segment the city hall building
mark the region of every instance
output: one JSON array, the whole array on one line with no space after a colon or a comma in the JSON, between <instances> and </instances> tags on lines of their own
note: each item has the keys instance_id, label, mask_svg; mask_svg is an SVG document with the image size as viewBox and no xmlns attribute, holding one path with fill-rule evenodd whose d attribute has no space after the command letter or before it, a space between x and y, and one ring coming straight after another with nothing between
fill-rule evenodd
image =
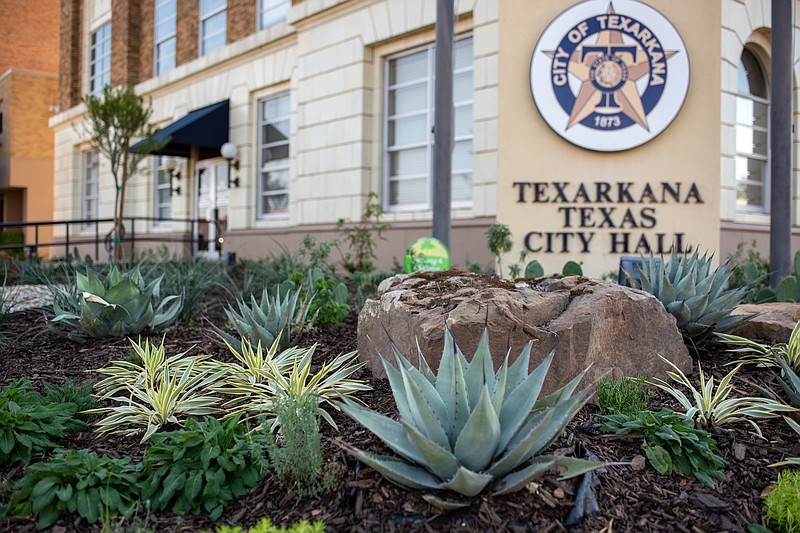
<instances>
[{"instance_id":1,"label":"city hall building","mask_svg":"<svg viewBox=\"0 0 800 533\"><path fill-rule=\"evenodd\" d=\"M126 194L126 216L140 217L135 234L175 240L200 237L212 251L234 252L238 257L260 257L294 248L304 234L332 237L339 219L357 220L374 192L391 227L379 245L380 266L389 266L416 237L430 235L432 214L433 105L436 1L426 0L61 0L60 112L50 120L55 134L55 219L83 221L70 225L71 239L93 238L98 229L85 220L112 217L115 193L107 162L92 149L82 125L87 116L80 97L128 82L152 102L153 119L167 143L144 164L145 171L132 179ZM770 215L770 168L771 1L763 0L454 0L452 207L452 262L492 264L484 233L495 221L509 225L515 246L504 263L515 262L523 249L553 272L569 260L582 261L585 272L596 275L617 268L621 256L697 246L723 257L740 242L755 239L766 256ZM799 221L800 201L792 196L792 223ZM793 92L796 102L798 73L795 50ZM792 195L797 195L798 168L792 171ZM182 220L197 218L219 222L198 225ZM790 145L796 162L797 130Z\"/></svg>"}]
</instances>

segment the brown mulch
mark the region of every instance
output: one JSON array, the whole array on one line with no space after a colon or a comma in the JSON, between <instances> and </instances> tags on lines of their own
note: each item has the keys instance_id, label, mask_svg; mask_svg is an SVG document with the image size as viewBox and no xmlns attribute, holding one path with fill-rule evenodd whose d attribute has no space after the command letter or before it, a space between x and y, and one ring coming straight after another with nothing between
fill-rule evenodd
<instances>
[{"instance_id":1,"label":"brown mulch","mask_svg":"<svg viewBox=\"0 0 800 533\"><path fill-rule=\"evenodd\" d=\"M600 511L569 528L566 520L576 500L576 480L559 481L552 474L516 494L500 498L485 494L475 497L466 509L443 513L426 504L420 491L406 491L384 480L377 473L347 457L332 441L335 437L367 450L387 453L380 440L339 412L332 413L340 432L322 424L324 453L335 476L334 486L320 497L300 502L269 473L259 487L229 505L217 525L224 523L250 526L266 515L276 524L288 525L302 519L323 521L330 531L435 531L640 532L699 532L746 531L749 523L761 523L762 494L781 470L767 466L788 456L800 456L797 438L782 421L772 420L759 424L768 441L754 437L745 425L717 432L718 452L729 464L725 480L714 491L693 479L676 474L664 477L643 462L642 439L610 437L597 430L596 406L588 405L582 409L553 448L564 453L590 451L609 464L599 474L595 491ZM59 383L69 378L79 383L99 379L91 370L128 356L131 347L126 339L94 340L78 345L51 331L39 329L45 323L40 313L30 312L8 316L3 329L19 336L16 340L0 348L0 386L22 376ZM87 448L116 457L130 456L140 461L146 449L136 438L109 436L98 438L90 431L67 438L61 444L68 448ZM223 358L205 322L176 327L166 333L167 352L211 353ZM309 335L303 343L318 342L317 358L321 361L356 347L356 319L352 315L343 324ZM137 522L156 531L203 531L215 527L205 516L179 516L165 512L137 516ZM374 388L358 397L371 407L386 414L395 412L388 383L373 379L365 369L358 376ZM722 364L730 359L726 353L703 353L704 370L719 379L730 369ZM90 526L77 517L62 517L50 531L57 533L101 530L100 525ZM0 489L22 476L22 468L0 464ZM0 523L3 531L34 532L34 523L23 518ZM761 383L762 376L744 368L739 375L752 382ZM661 393L650 403L653 410L672 403ZM118 531L133 531L130 520Z\"/></svg>"}]
</instances>

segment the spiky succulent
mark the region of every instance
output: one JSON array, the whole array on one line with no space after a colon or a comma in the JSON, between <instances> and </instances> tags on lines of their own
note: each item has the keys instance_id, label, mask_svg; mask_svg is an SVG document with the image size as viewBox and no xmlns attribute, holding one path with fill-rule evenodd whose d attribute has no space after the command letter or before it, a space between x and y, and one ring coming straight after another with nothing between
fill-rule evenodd
<instances>
[{"instance_id":1,"label":"spiky succulent","mask_svg":"<svg viewBox=\"0 0 800 533\"><path fill-rule=\"evenodd\" d=\"M182 304L181 296L173 295L160 299L160 285L163 275L146 284L137 266L122 274L115 265L104 279L88 269L86 276L77 272L77 289L80 296L79 309L64 309L59 302L67 301L56 299L54 305L55 317L52 322L62 322L81 329L82 333L96 338L113 337L138 334L146 328L157 329L167 326L176 319Z\"/></svg>"},{"instance_id":2,"label":"spiky succulent","mask_svg":"<svg viewBox=\"0 0 800 533\"><path fill-rule=\"evenodd\" d=\"M671 314L676 318L677 326L685 337L696 339L711 331L718 331L728 329L746 317L742 316L730 316L733 309L743 301L749 288L747 286L734 289L727 289L727 283L732 274L729 262L712 271L711 267L712 259L705 254L701 257L696 250L691 256L684 255L679 258L673 249L669 262L665 265L654 260L652 254L649 260L645 258L639 268L641 289L656 296Z\"/></svg>"},{"instance_id":3,"label":"spiky succulent","mask_svg":"<svg viewBox=\"0 0 800 533\"><path fill-rule=\"evenodd\" d=\"M243 338L253 346L260 345L264 347L271 346L278 338L278 348L283 349L297 344L307 324L309 307L311 303L311 298L301 299L301 289L285 291L281 298L281 289L279 285L271 294L265 286L263 290L260 304L251 293L249 305L244 299L237 299L238 312L231 306L224 308L230 324L235 328L240 338L237 338L214 326L213 327L227 345L238 346Z\"/></svg>"},{"instance_id":4,"label":"spiky succulent","mask_svg":"<svg viewBox=\"0 0 800 533\"><path fill-rule=\"evenodd\" d=\"M557 464L568 468L562 477L570 477L598 467L597 463L564 456L542 454L559 435L589 397L588 388L573 394L583 376L579 375L562 389L544 398L538 398L554 353L549 354L533 372L528 374L531 344L524 349L514 363L509 366L508 356L495 374L489 347L487 328L470 363L455 344L449 331L445 332L444 348L437 375L432 372L422 353L418 353L419 368L415 367L394 347L397 368L383 359L400 418L396 421L346 399L342 410L385 442L399 457L377 455L340 443L350 454L378 471L392 482L411 489L448 489L469 497L475 496L491 483L495 494L504 494L519 490Z\"/></svg>"}]
</instances>

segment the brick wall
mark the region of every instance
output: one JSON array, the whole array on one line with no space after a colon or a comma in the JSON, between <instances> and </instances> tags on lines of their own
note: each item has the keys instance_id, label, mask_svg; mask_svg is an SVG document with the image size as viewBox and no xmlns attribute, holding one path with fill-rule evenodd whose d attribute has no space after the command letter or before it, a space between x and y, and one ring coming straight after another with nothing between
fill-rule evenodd
<instances>
[{"instance_id":1,"label":"brick wall","mask_svg":"<svg viewBox=\"0 0 800 533\"><path fill-rule=\"evenodd\" d=\"M141 7L140 34L140 67L139 69L140 81L151 78L154 73L154 48L154 8L155 0L141 0Z\"/></svg>"},{"instance_id":2,"label":"brick wall","mask_svg":"<svg viewBox=\"0 0 800 533\"><path fill-rule=\"evenodd\" d=\"M227 7L227 20L226 37L228 45L256 32L256 2L259 0L228 0Z\"/></svg>"},{"instance_id":3,"label":"brick wall","mask_svg":"<svg viewBox=\"0 0 800 533\"><path fill-rule=\"evenodd\" d=\"M139 41L139 35L141 15L140 0L113 0L112 4L111 61L111 85L116 86L128 83L135 83L139 81L139 54L141 47Z\"/></svg>"},{"instance_id":4,"label":"brick wall","mask_svg":"<svg viewBox=\"0 0 800 533\"><path fill-rule=\"evenodd\" d=\"M6 16L0 17L0 74L14 67L56 74L59 69L58 51L59 47L59 20L60 0L1 0L0 9Z\"/></svg>"},{"instance_id":5,"label":"brick wall","mask_svg":"<svg viewBox=\"0 0 800 533\"><path fill-rule=\"evenodd\" d=\"M81 33L81 24L82 0L61 0L59 46L60 53L59 60L59 105L65 110L78 104L81 98L82 38Z\"/></svg>"},{"instance_id":6,"label":"brick wall","mask_svg":"<svg viewBox=\"0 0 800 533\"><path fill-rule=\"evenodd\" d=\"M52 158L53 150L53 133L49 130L48 122L52 115L49 109L56 102L57 92L57 81L53 75L36 75L20 74L15 72L13 78L13 112L9 130L4 132L11 142L10 149L10 157L45 157Z\"/></svg>"},{"instance_id":7,"label":"brick wall","mask_svg":"<svg viewBox=\"0 0 800 533\"><path fill-rule=\"evenodd\" d=\"M176 54L176 65L181 65L190 61L198 57L198 35L199 13L199 4L198 0L177 0Z\"/></svg>"}]
</instances>

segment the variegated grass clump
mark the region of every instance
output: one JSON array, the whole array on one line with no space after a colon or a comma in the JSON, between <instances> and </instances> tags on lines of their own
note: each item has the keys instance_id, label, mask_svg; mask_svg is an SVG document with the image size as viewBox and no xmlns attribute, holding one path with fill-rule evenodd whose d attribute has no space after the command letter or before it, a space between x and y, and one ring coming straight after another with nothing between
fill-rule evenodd
<instances>
[{"instance_id":1,"label":"variegated grass clump","mask_svg":"<svg viewBox=\"0 0 800 533\"><path fill-rule=\"evenodd\" d=\"M706 429L742 422L750 424L756 434L761 437L761 430L753 419L775 418L784 413L792 412L797 410L774 399L759 397L734 397L730 396L734 389L732 382L734 376L742 366L737 366L722 379L715 391L713 377L706 380L702 367L698 364L700 384L699 391L694 385L676 365L661 356L662 360L673 368L674 372L668 370L667 375L675 382L688 388L691 397L663 380L655 378L648 383L661 389L677 400L685 411L685 415L694 420L699 427Z\"/></svg>"},{"instance_id":2,"label":"variegated grass clump","mask_svg":"<svg viewBox=\"0 0 800 533\"><path fill-rule=\"evenodd\" d=\"M230 350L240 363L226 364L223 377L213 388L232 397L225 405L226 417L241 416L244 421L263 417L263 423L275 429L282 423L273 408L277 403L288 398L296 400L306 396L314 397L317 405L315 413L325 419L334 429L338 428L322 404L338 409L338 403L332 403L334 399L350 396L359 391L371 390L363 381L350 377L365 365L358 362L356 352L349 352L323 364L316 373L311 374L311 365L317 345L306 348L291 347L281 352L277 352L278 340L268 350L264 352L259 344L255 350L249 342L242 340L238 351L228 345Z\"/></svg>"},{"instance_id":3,"label":"variegated grass clump","mask_svg":"<svg viewBox=\"0 0 800 533\"><path fill-rule=\"evenodd\" d=\"M722 343L731 346L730 352L740 354L743 358L736 363L754 364L762 366L776 368L780 366L777 359L781 359L792 368L795 372L800 371L800 321L794 326L787 343L778 343L773 345L761 343L741 336L719 333L715 335Z\"/></svg>"},{"instance_id":4,"label":"variegated grass clump","mask_svg":"<svg viewBox=\"0 0 800 533\"><path fill-rule=\"evenodd\" d=\"M376 455L339 442L348 453L375 469L392 482L409 489L448 489L468 497L475 496L490 484L495 495L518 491L556 465L567 468L562 478L571 477L598 467L598 463L563 456L542 454L561 433L589 397L589 389L575 391L584 374L578 376L562 389L544 398L539 398L543 383L554 355L550 353L532 373L528 374L531 344L526 347L511 366L507 355L498 372L494 372L486 328L470 363L453 341L450 331L445 332L444 348L437 375L430 369L422 353L418 353L419 367L415 367L393 346L397 367L382 359L401 419L395 420L346 400L341 407L345 412L380 438L398 457ZM426 499L437 506L445 504L439 497L429 495Z\"/></svg>"},{"instance_id":5,"label":"variegated grass clump","mask_svg":"<svg viewBox=\"0 0 800 533\"><path fill-rule=\"evenodd\" d=\"M141 442L145 441L163 426L171 423L182 424L189 416L203 416L217 413L218 397L207 394L211 385L221 379L225 370L216 365L206 363L203 357L186 356L184 352L170 357L165 356L163 343L158 347L145 340L144 346L131 340L134 350L141 360L141 365L124 361L114 361L109 367L97 370L108 377L94 385L98 398L113 401L113 405L87 411L105 416L97 424L99 433L117 433L132 435L144 432Z\"/></svg>"}]
</instances>

